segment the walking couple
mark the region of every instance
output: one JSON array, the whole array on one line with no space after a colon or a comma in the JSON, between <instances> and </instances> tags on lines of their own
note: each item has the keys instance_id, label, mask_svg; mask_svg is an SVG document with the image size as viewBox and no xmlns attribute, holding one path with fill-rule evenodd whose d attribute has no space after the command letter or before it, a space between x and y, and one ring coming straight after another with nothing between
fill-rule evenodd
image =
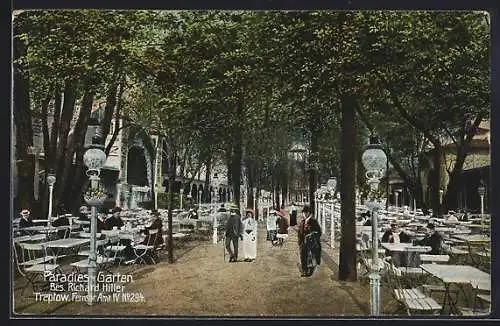
<instances>
[{"instance_id":1,"label":"walking couple","mask_svg":"<svg viewBox=\"0 0 500 326\"><path fill-rule=\"evenodd\" d=\"M225 230L225 247L229 254L229 262L234 262L238 261L239 240L242 240L242 248L244 259L244 261L250 262L255 260L256 256L257 226L257 221L256 221L252 210L247 210L245 214L245 218L241 221L239 210L237 206L232 203L229 208L230 212L230 216L227 222ZM231 248L232 245L233 251Z\"/></svg>"}]
</instances>

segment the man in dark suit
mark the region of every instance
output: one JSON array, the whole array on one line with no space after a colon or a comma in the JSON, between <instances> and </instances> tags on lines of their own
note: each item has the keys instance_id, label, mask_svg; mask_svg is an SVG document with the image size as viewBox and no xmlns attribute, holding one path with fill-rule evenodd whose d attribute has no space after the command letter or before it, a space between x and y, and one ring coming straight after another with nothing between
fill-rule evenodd
<instances>
[{"instance_id":1,"label":"man in dark suit","mask_svg":"<svg viewBox=\"0 0 500 326\"><path fill-rule=\"evenodd\" d=\"M84 205L79 208L78 220L81 221L90 221L90 220L89 216L90 212L87 206Z\"/></svg>"},{"instance_id":2,"label":"man in dark suit","mask_svg":"<svg viewBox=\"0 0 500 326\"><path fill-rule=\"evenodd\" d=\"M237 206L233 204L229 208L230 212L230 216L226 223L225 230L225 236L226 240L225 247L229 254L229 262L236 262L238 258L238 238L243 240L243 225L241 219L239 210ZM232 242L234 253L231 249L231 244Z\"/></svg>"},{"instance_id":3,"label":"man in dark suit","mask_svg":"<svg viewBox=\"0 0 500 326\"><path fill-rule=\"evenodd\" d=\"M303 218L299 224L298 235L298 241L302 272L301 277L308 277L312 275L316 265L319 265L321 261L321 247L320 238L322 233L321 228L317 220L313 218L311 210L309 206L304 206L303 211Z\"/></svg>"},{"instance_id":4,"label":"man in dark suit","mask_svg":"<svg viewBox=\"0 0 500 326\"><path fill-rule=\"evenodd\" d=\"M30 215L30 211L27 209L23 209L20 214L21 216L21 218L19 222L19 227L21 230L21 235L26 235L30 234L30 233L26 231L22 231L22 228L30 227L34 226L34 224Z\"/></svg>"},{"instance_id":5,"label":"man in dark suit","mask_svg":"<svg viewBox=\"0 0 500 326\"><path fill-rule=\"evenodd\" d=\"M151 214L154 218L150 226L146 227L144 231L146 237L141 244L147 245L151 245L155 247L155 248L162 245L164 241L163 240L163 223L161 219L160 212L156 210L152 210ZM150 230L157 230L157 233L150 233Z\"/></svg>"},{"instance_id":6,"label":"man in dark suit","mask_svg":"<svg viewBox=\"0 0 500 326\"><path fill-rule=\"evenodd\" d=\"M418 245L425 246L429 246L432 248L430 252L427 253L430 254L437 255L441 254L442 250L443 238L435 229L435 225L433 223L429 223L427 226L428 231L428 235L421 240L417 242Z\"/></svg>"},{"instance_id":7,"label":"man in dark suit","mask_svg":"<svg viewBox=\"0 0 500 326\"><path fill-rule=\"evenodd\" d=\"M69 218L71 218L71 215L69 214L62 214L55 220L50 224L54 227L68 226L70 225ZM68 229L60 230L57 231L58 238L66 238L66 237L69 233L69 227Z\"/></svg>"},{"instance_id":8,"label":"man in dark suit","mask_svg":"<svg viewBox=\"0 0 500 326\"><path fill-rule=\"evenodd\" d=\"M381 241L381 242L386 243L409 243L412 241L411 240L410 236L403 231L399 232L399 229L397 224L395 223L391 223L391 228L386 231L383 235Z\"/></svg>"},{"instance_id":9,"label":"man in dark suit","mask_svg":"<svg viewBox=\"0 0 500 326\"><path fill-rule=\"evenodd\" d=\"M114 207L112 210L112 214L105 222L107 231L108 230L112 230L114 226L115 227L120 228L124 226L124 223L120 216L121 211L121 207Z\"/></svg>"}]
</instances>

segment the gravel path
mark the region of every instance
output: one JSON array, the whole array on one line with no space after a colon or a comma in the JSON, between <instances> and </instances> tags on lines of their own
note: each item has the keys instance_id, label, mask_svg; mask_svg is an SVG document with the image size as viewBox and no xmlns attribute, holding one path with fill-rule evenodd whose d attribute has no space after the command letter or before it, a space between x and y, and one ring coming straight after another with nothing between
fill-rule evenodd
<instances>
[{"instance_id":1,"label":"gravel path","mask_svg":"<svg viewBox=\"0 0 500 326\"><path fill-rule=\"evenodd\" d=\"M90 306L83 302L75 302L52 304L42 303L16 302L16 311L23 314L40 313L44 315L86 315L159 316L272 316L294 317L319 316L327 317L359 315L369 315L369 287L358 282L341 282L337 280L337 263L338 251L330 248L327 244L323 244L324 249L323 262L311 278L301 278L298 266L298 248L295 229L291 231L290 236L282 247L273 247L266 239L266 230L261 225L258 232L258 249L256 261L231 263L224 259L222 241L215 245L210 241L199 242L189 250L185 250L175 263L170 265L165 261L156 265L142 266L134 276L134 281L126 285L125 292L139 292L146 298L144 303L118 302L103 302Z\"/></svg>"}]
</instances>

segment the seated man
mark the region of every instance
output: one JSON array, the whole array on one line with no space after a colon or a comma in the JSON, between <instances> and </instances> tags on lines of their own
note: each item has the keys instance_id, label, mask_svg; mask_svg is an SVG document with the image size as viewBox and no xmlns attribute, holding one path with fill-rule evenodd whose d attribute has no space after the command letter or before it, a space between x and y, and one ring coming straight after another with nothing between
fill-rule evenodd
<instances>
[{"instance_id":1,"label":"seated man","mask_svg":"<svg viewBox=\"0 0 500 326\"><path fill-rule=\"evenodd\" d=\"M20 229L34 226L34 224L30 215L30 211L27 209L23 209L20 214L21 216L21 218L19 222L19 227ZM29 233L30 232L20 230L22 231L19 233L22 235L28 235Z\"/></svg>"},{"instance_id":2,"label":"seated man","mask_svg":"<svg viewBox=\"0 0 500 326\"><path fill-rule=\"evenodd\" d=\"M107 230L111 230L115 227L120 228L124 226L124 223L120 216L121 211L121 207L114 207L112 210L112 215L106 219L105 224L106 224L106 228Z\"/></svg>"},{"instance_id":3,"label":"seated man","mask_svg":"<svg viewBox=\"0 0 500 326\"><path fill-rule=\"evenodd\" d=\"M142 242L142 244L147 245L151 245L155 247L155 248L163 244L164 240L163 239L163 234L162 230L163 224L161 219L160 214L157 210L155 210L151 212L151 214L154 218L151 225L145 228L144 232L146 236L146 237ZM157 233L151 234L148 232L151 230L157 230Z\"/></svg>"},{"instance_id":4,"label":"seated man","mask_svg":"<svg viewBox=\"0 0 500 326\"><path fill-rule=\"evenodd\" d=\"M78 220L81 221L90 221L89 214L90 216L90 212L87 206L84 205L79 208Z\"/></svg>"},{"instance_id":5,"label":"seated man","mask_svg":"<svg viewBox=\"0 0 500 326\"><path fill-rule=\"evenodd\" d=\"M402 231L400 232L397 224L398 223L394 222L390 224L391 228L386 231L382 237L381 242L386 243L411 243L411 239L409 235ZM401 266L406 266L406 262L411 258L407 257L405 252L392 252L386 249L386 256L391 256L393 264L398 267Z\"/></svg>"},{"instance_id":6,"label":"seated man","mask_svg":"<svg viewBox=\"0 0 500 326\"><path fill-rule=\"evenodd\" d=\"M398 225L395 223L391 223L391 228L389 229L383 234L381 242L390 243L409 243L412 241L411 240L410 236L403 231L400 232L399 229Z\"/></svg>"},{"instance_id":7,"label":"seated man","mask_svg":"<svg viewBox=\"0 0 500 326\"><path fill-rule=\"evenodd\" d=\"M57 216L59 217L50 224L54 227L67 226L71 225L70 224L69 217L68 218L67 214L62 214L64 215ZM57 235L59 239L65 238L67 234L69 234L70 229L68 228L69 229L59 230L57 231Z\"/></svg>"},{"instance_id":8,"label":"seated man","mask_svg":"<svg viewBox=\"0 0 500 326\"><path fill-rule=\"evenodd\" d=\"M438 255L442 253L443 242L443 237L435 230L435 226L432 222L427 225L428 234L421 240L416 242L416 244L423 246L431 246L431 250L427 253L430 254Z\"/></svg>"}]
</instances>

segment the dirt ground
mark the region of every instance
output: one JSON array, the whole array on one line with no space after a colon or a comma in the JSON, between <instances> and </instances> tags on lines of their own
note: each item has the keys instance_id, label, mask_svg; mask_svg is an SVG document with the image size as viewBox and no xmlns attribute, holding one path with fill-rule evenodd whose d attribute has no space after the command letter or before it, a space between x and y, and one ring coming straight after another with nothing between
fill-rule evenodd
<instances>
[{"instance_id":1,"label":"dirt ground","mask_svg":"<svg viewBox=\"0 0 500 326\"><path fill-rule=\"evenodd\" d=\"M211 240L187 242L184 247L176 251L177 261L173 264L167 263L166 259L155 265L126 266L120 268L120 273L133 273L133 282L125 285L125 292L140 293L144 298L144 302L100 302L90 306L83 302L60 302L56 303L36 302L31 294L31 289L16 281L13 306L15 314L19 315L102 316L110 315L129 316L268 316L296 317L317 316L327 317L346 316L368 316L370 312L369 284L361 282L341 282L337 280L338 251L324 244L323 262L311 278L300 277L298 251L295 229L291 231L290 236L281 247L273 247L266 239L266 229L262 224L258 230L257 259L253 262L228 263L227 254L224 261L224 251L222 241L214 245Z\"/></svg>"}]
</instances>

